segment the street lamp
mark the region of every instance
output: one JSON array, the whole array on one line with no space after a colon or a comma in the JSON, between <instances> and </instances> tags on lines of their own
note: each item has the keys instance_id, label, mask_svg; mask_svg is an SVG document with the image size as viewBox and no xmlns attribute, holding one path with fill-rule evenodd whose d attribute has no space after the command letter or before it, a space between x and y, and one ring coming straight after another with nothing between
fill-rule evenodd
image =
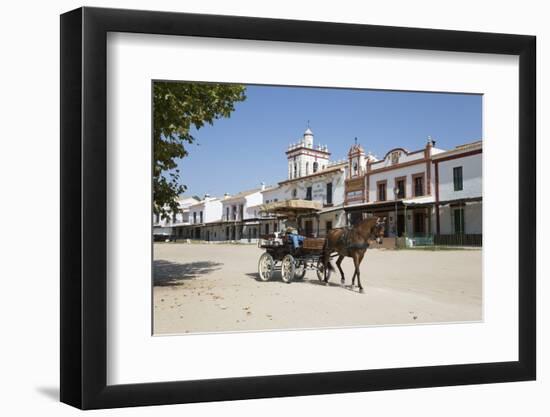
<instances>
[{"instance_id":1,"label":"street lamp","mask_svg":"<svg viewBox=\"0 0 550 417\"><path fill-rule=\"evenodd\" d=\"M393 190L394 194L395 208L395 216L394 225L396 239L398 236L398 231L397 212L397 200L399 196L399 187L395 186Z\"/></svg>"}]
</instances>

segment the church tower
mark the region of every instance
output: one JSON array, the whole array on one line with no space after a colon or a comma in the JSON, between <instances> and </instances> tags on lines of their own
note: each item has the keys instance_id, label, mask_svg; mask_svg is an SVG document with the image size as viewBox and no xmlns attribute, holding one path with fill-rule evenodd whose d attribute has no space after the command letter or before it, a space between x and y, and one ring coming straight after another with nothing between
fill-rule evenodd
<instances>
[{"instance_id":1,"label":"church tower","mask_svg":"<svg viewBox=\"0 0 550 417\"><path fill-rule=\"evenodd\" d=\"M288 179L293 179L313 174L326 168L329 161L330 153L326 145L314 145L314 135L312 131L308 126L302 137L297 143L289 145L286 153L288 160Z\"/></svg>"},{"instance_id":2,"label":"church tower","mask_svg":"<svg viewBox=\"0 0 550 417\"><path fill-rule=\"evenodd\" d=\"M348 179L359 177L365 174L367 165L367 160L364 149L361 145L357 143L357 138L355 138L355 144L351 146L351 147L348 153Z\"/></svg>"}]
</instances>

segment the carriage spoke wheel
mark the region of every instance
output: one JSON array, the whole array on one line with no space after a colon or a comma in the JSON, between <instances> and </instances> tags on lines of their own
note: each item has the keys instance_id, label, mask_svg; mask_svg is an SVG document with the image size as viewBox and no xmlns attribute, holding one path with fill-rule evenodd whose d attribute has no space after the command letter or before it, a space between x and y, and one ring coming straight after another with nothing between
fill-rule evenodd
<instances>
[{"instance_id":1,"label":"carriage spoke wheel","mask_svg":"<svg viewBox=\"0 0 550 417\"><path fill-rule=\"evenodd\" d=\"M259 260L258 265L258 272L259 276L262 281L269 281L272 276L274 268L274 262L273 258L270 254L266 252L266 253L262 254Z\"/></svg>"},{"instance_id":2,"label":"carriage spoke wheel","mask_svg":"<svg viewBox=\"0 0 550 417\"><path fill-rule=\"evenodd\" d=\"M325 268L325 267L321 259L320 259L317 264L317 276L319 280L319 281L323 282L325 278L324 274ZM330 277L331 273L331 269L329 268L327 272L327 282Z\"/></svg>"},{"instance_id":3,"label":"carriage spoke wheel","mask_svg":"<svg viewBox=\"0 0 550 417\"><path fill-rule=\"evenodd\" d=\"M289 254L282 259L281 266L281 276L283 281L287 283L291 283L293 279L295 274L295 261L293 256Z\"/></svg>"},{"instance_id":4,"label":"carriage spoke wheel","mask_svg":"<svg viewBox=\"0 0 550 417\"><path fill-rule=\"evenodd\" d=\"M306 261L297 262L297 263L295 271L294 279L298 280L302 280L303 279L305 275L307 270L307 266Z\"/></svg>"}]
</instances>

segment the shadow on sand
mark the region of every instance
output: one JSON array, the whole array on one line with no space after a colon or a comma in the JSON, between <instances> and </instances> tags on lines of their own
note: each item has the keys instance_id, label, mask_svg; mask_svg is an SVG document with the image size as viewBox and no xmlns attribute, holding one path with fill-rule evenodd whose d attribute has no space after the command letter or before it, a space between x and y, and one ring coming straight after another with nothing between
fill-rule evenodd
<instances>
[{"instance_id":1,"label":"shadow on sand","mask_svg":"<svg viewBox=\"0 0 550 417\"><path fill-rule=\"evenodd\" d=\"M338 288L349 291L359 293L358 288L356 287L351 287L349 283L343 286L340 283L338 277L338 281L329 281L328 284L317 279L311 278L306 278L302 280L294 279L291 284L308 284L312 285ZM280 274L277 270L273 275L269 282L283 282L281 278ZM258 281L262 282L259 277L259 273L246 273L247 276L252 278Z\"/></svg>"},{"instance_id":2,"label":"shadow on sand","mask_svg":"<svg viewBox=\"0 0 550 417\"><path fill-rule=\"evenodd\" d=\"M193 279L220 269L223 264L221 263L209 261L201 261L182 264L180 263L163 260L155 260L153 263L153 280L154 286L169 286L182 285L185 280Z\"/></svg>"}]
</instances>

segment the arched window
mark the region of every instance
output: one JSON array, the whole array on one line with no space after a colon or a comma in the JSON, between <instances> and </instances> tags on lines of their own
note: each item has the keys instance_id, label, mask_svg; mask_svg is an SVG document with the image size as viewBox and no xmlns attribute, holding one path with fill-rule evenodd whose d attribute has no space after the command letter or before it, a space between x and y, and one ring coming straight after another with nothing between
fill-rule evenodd
<instances>
[{"instance_id":1,"label":"arched window","mask_svg":"<svg viewBox=\"0 0 550 417\"><path fill-rule=\"evenodd\" d=\"M356 175L358 174L358 165L356 161L355 161L353 165L353 174Z\"/></svg>"},{"instance_id":2,"label":"arched window","mask_svg":"<svg viewBox=\"0 0 550 417\"><path fill-rule=\"evenodd\" d=\"M294 167L294 178L298 177L297 176L297 165L295 162Z\"/></svg>"},{"instance_id":3,"label":"arched window","mask_svg":"<svg viewBox=\"0 0 550 417\"><path fill-rule=\"evenodd\" d=\"M314 173L317 172L318 168L318 162L315 161L313 164L313 171Z\"/></svg>"},{"instance_id":4,"label":"arched window","mask_svg":"<svg viewBox=\"0 0 550 417\"><path fill-rule=\"evenodd\" d=\"M292 192L292 198L296 198L297 196L297 189L293 189Z\"/></svg>"},{"instance_id":5,"label":"arched window","mask_svg":"<svg viewBox=\"0 0 550 417\"><path fill-rule=\"evenodd\" d=\"M305 175L309 175L309 162L306 162Z\"/></svg>"}]
</instances>

